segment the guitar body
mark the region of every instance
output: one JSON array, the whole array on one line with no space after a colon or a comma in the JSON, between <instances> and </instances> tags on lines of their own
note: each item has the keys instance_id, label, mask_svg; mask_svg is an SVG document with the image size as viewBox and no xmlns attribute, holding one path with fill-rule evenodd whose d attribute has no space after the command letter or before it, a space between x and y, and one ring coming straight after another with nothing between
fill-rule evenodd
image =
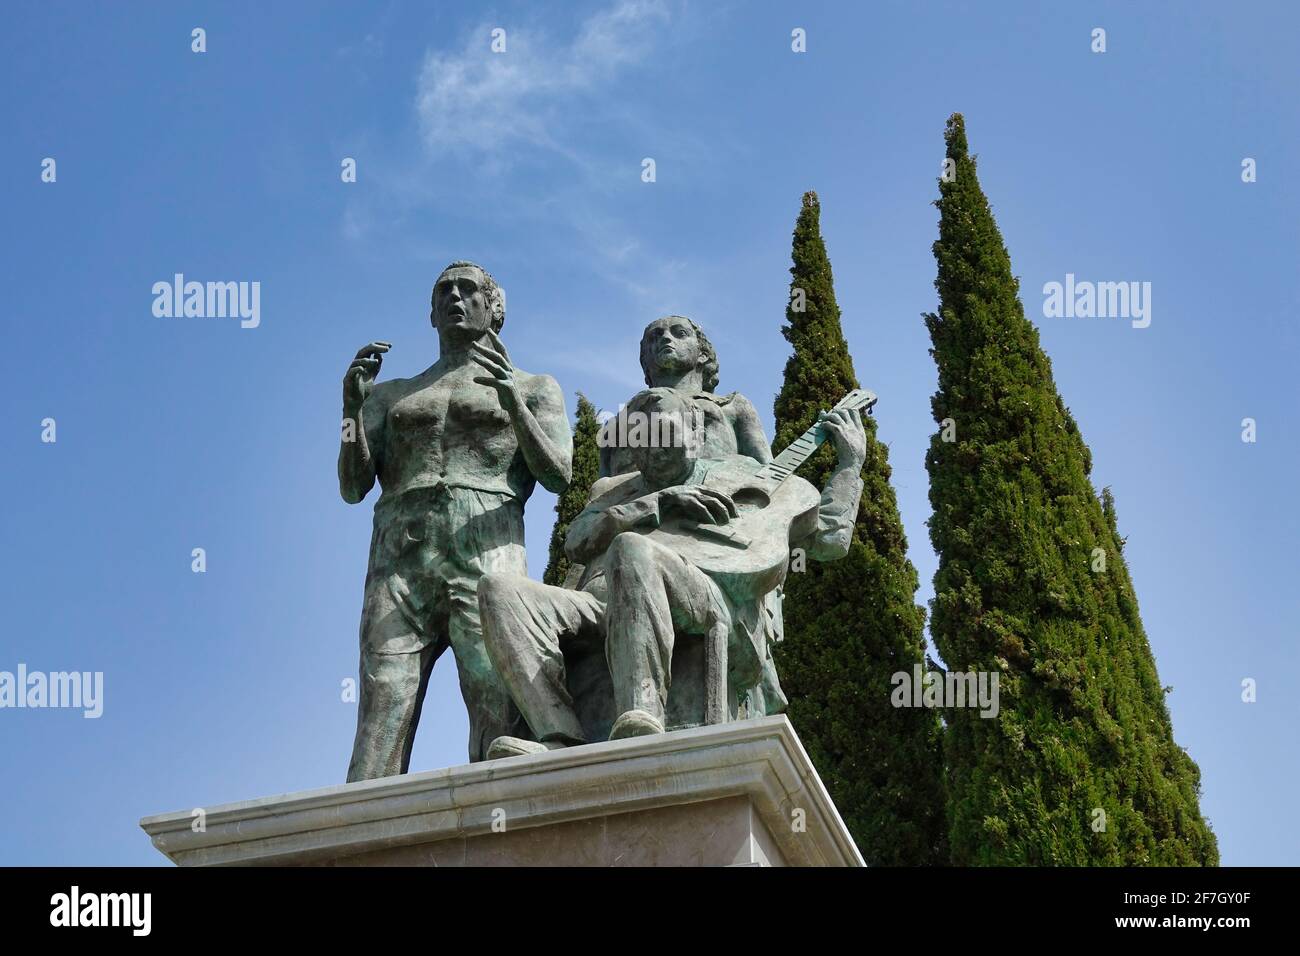
<instances>
[{"instance_id":1,"label":"guitar body","mask_svg":"<svg viewBox=\"0 0 1300 956\"><path fill-rule=\"evenodd\" d=\"M755 601L781 584L787 572L791 545L816 531L821 494L808 482L793 475L779 482L760 477L761 464L751 459L739 457L717 462L701 486L730 495L740 514L723 525L700 524L686 519L669 519L646 535L675 551L709 575L737 604Z\"/></svg>"},{"instance_id":2,"label":"guitar body","mask_svg":"<svg viewBox=\"0 0 1300 956\"><path fill-rule=\"evenodd\" d=\"M792 545L816 532L821 494L812 484L792 473L814 453L827 436L819 421L811 427L766 465L741 456L713 461L702 486L730 495L740 514L723 526L673 518L646 534L681 554L711 577L737 604L755 601L782 583L786 575ZM878 399L869 390L853 389L834 408L869 412Z\"/></svg>"}]
</instances>

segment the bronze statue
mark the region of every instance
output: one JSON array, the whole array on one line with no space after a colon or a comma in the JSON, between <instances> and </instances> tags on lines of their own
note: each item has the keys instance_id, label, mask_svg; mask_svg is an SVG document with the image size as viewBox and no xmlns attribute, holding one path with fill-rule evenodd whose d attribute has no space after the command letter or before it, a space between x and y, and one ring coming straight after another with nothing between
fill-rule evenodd
<instances>
[{"instance_id":1,"label":"bronze statue","mask_svg":"<svg viewBox=\"0 0 1300 956\"><path fill-rule=\"evenodd\" d=\"M709 459L741 454L762 464L771 460L770 447L754 405L740 392L721 394L715 392L720 381L720 363L714 346L698 323L684 316L669 315L648 323L640 340L639 358L646 385L651 388L672 388L688 399L700 410L704 440L701 456ZM778 587L764 596L762 611L754 626L761 631L758 639L763 648L762 674L758 682L745 693L744 716L762 716L782 712L787 703L773 658L773 645L783 639L782 590ZM608 442L600 450L600 477L617 475L636 470L632 449Z\"/></svg>"},{"instance_id":2,"label":"bronze statue","mask_svg":"<svg viewBox=\"0 0 1300 956\"><path fill-rule=\"evenodd\" d=\"M376 504L360 631L360 688L358 722L348 781L406 773L428 679L435 660L450 646L457 659L462 693L470 718L469 760L482 760L493 738L526 732L507 688L492 666L484 646L477 596L479 581L487 572L526 576L523 512L536 482L557 493L567 486L571 473L572 437L560 387L551 376L530 374L514 367L499 336L505 317L505 293L480 265L455 261L438 277L431 295L431 321L439 337L439 359L413 378L374 382L389 344L375 341L360 350L344 377L344 434L338 464L341 496L349 503L359 503L378 480L383 490Z\"/></svg>"},{"instance_id":3,"label":"bronze statue","mask_svg":"<svg viewBox=\"0 0 1300 956\"><path fill-rule=\"evenodd\" d=\"M535 739L505 735L491 744L490 758L535 753L589 741L591 720L583 720L583 694L575 695L568 671L577 660L607 660L615 714L609 739L664 731L675 645L682 636L700 638L715 649L710 659L726 664L708 670L709 722L729 719L728 696L759 681L763 659L760 623L764 600L785 576L791 546L804 547L814 560L832 560L847 553L861 493L866 440L857 408L870 403L863 396L827 413L783 456L765 465L745 456L700 457L699 444L684 439L701 410L674 388L654 388L638 396L630 406L637 412L654 412L675 425L680 441L631 448L638 470L597 481L587 508L571 525L565 547L571 560L585 564L579 590L545 585L508 572L485 573L478 591L488 654L506 681ZM826 435L834 440L840 465L821 494L790 473Z\"/></svg>"}]
</instances>

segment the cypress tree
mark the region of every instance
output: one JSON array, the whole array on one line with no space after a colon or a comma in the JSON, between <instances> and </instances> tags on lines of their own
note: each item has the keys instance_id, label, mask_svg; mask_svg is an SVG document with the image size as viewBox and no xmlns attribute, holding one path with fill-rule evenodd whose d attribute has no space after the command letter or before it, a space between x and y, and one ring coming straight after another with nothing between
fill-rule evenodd
<instances>
[{"instance_id":1,"label":"cypress tree","mask_svg":"<svg viewBox=\"0 0 1300 956\"><path fill-rule=\"evenodd\" d=\"M1099 500L1090 479L1091 457L1075 421L1059 395L1036 329L1025 317L1005 245L978 181L961 116L955 113L947 122L947 173L940 181L937 291L940 311L925 316L940 380L931 407L939 426L927 454L932 510L929 533L939 558L932 609L932 638L949 669L998 674L1000 711L996 719L982 718L974 708L950 708L945 737L950 847L954 863L1005 865L1218 865L1216 839L1199 810L1199 768L1173 740L1171 722L1124 558L1111 495Z\"/></svg>"},{"instance_id":2,"label":"cypress tree","mask_svg":"<svg viewBox=\"0 0 1300 956\"><path fill-rule=\"evenodd\" d=\"M559 495L555 506L556 516L549 548L549 560L543 576L544 583L563 587L571 565L563 549L570 524L585 507L592 487L598 476L599 464L598 434L600 427L595 406L579 391L574 437L572 476L568 487Z\"/></svg>"},{"instance_id":3,"label":"cypress tree","mask_svg":"<svg viewBox=\"0 0 1300 956\"><path fill-rule=\"evenodd\" d=\"M906 542L890 478L887 447L876 439L876 420L866 415L867 455L863 468L864 490L848 556L834 563L807 562L806 570L790 572L785 587L785 640L775 646L776 665L789 700L788 713L868 865L925 865L945 862L940 727L936 711L891 706L891 675L924 667L924 609L914 602L919 576L906 556ZM816 193L807 192L794 230L791 293L783 333L793 348L775 404L776 431L774 453L781 450L859 383L842 331L830 265L820 231L820 208ZM822 488L835 468L836 453L828 441L799 473Z\"/></svg>"}]
</instances>

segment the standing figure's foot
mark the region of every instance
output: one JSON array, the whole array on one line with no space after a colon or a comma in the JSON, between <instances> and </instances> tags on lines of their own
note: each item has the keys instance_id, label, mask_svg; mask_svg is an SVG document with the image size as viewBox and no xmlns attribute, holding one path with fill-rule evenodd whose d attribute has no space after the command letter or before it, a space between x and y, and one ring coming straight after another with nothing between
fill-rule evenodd
<instances>
[{"instance_id":1,"label":"standing figure's foot","mask_svg":"<svg viewBox=\"0 0 1300 956\"><path fill-rule=\"evenodd\" d=\"M554 750L565 748L566 744L558 741L537 742L509 736L502 736L495 739L490 745L487 752L487 759L491 760L524 755L544 753Z\"/></svg>"},{"instance_id":2,"label":"standing figure's foot","mask_svg":"<svg viewBox=\"0 0 1300 956\"><path fill-rule=\"evenodd\" d=\"M666 729L661 721L646 711L635 709L624 713L615 721L608 739L612 740L663 733Z\"/></svg>"}]
</instances>

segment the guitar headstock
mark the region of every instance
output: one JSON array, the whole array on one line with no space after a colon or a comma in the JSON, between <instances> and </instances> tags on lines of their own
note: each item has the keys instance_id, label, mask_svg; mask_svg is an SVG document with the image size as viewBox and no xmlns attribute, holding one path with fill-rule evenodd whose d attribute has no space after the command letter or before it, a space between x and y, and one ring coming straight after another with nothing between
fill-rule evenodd
<instances>
[{"instance_id":1,"label":"guitar headstock","mask_svg":"<svg viewBox=\"0 0 1300 956\"><path fill-rule=\"evenodd\" d=\"M879 399L874 393L868 390L859 388L851 391L833 407L837 409L845 409L858 410L870 414L872 409Z\"/></svg>"}]
</instances>

